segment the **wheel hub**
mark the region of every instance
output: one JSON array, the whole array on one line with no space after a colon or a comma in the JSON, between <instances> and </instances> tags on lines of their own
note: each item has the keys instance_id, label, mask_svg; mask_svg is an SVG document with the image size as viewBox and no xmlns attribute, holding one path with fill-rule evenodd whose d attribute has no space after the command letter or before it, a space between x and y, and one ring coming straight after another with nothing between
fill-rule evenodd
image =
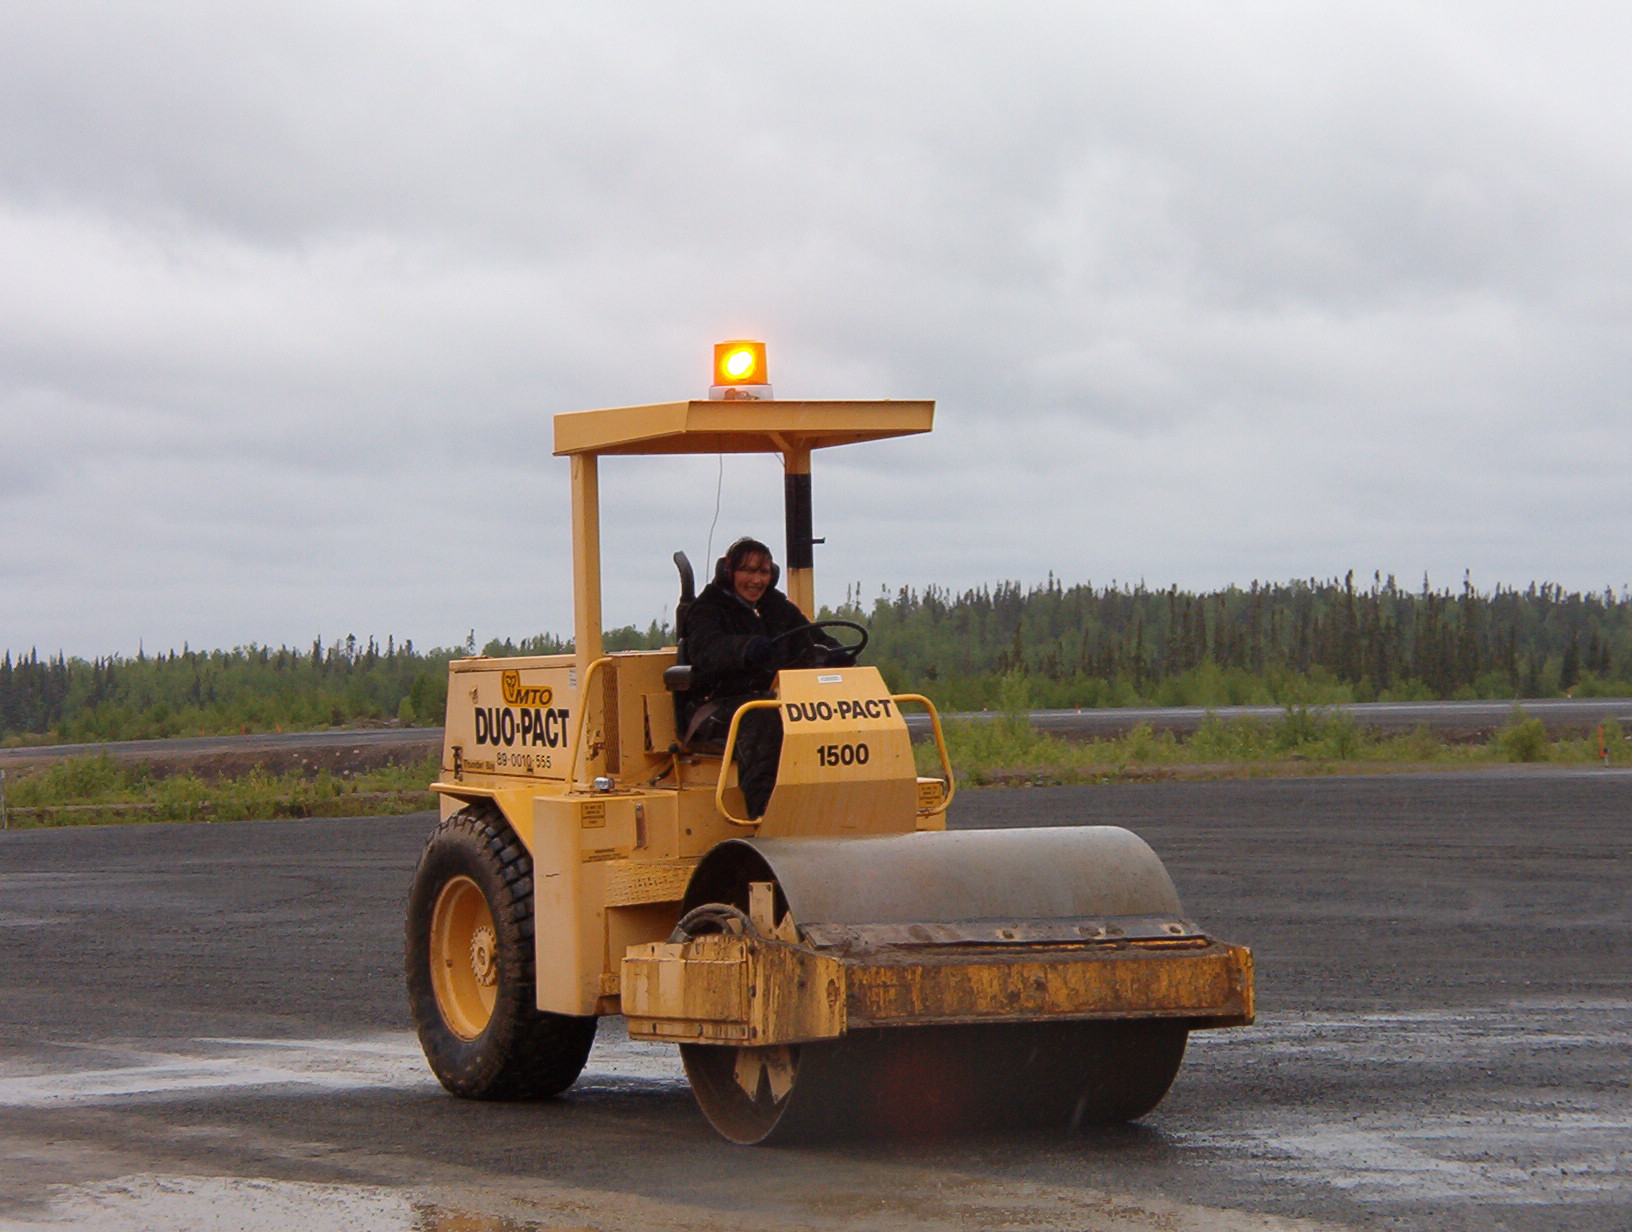
<instances>
[{"instance_id":1,"label":"wheel hub","mask_svg":"<svg viewBox=\"0 0 1632 1232\"><path fill-rule=\"evenodd\" d=\"M491 911L479 886L468 876L460 875L449 878L439 891L432 913L429 950L429 972L439 1011L449 1030L460 1039L468 1041L478 1038L491 1020L498 991L498 937Z\"/></svg>"},{"instance_id":2,"label":"wheel hub","mask_svg":"<svg viewBox=\"0 0 1632 1232\"><path fill-rule=\"evenodd\" d=\"M491 926L483 925L476 928L471 935L469 950L470 966L477 983L484 987L494 986L497 982L497 939L495 931Z\"/></svg>"}]
</instances>

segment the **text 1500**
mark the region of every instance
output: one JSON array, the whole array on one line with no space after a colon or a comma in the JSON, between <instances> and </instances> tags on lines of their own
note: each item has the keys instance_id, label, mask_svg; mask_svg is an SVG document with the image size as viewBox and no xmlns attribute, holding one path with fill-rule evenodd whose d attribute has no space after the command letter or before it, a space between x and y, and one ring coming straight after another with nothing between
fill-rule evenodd
<instances>
[{"instance_id":1,"label":"text 1500","mask_svg":"<svg viewBox=\"0 0 1632 1232\"><path fill-rule=\"evenodd\" d=\"M870 759L870 751L867 743L827 744L818 747L818 761L821 766L862 766L867 764Z\"/></svg>"}]
</instances>

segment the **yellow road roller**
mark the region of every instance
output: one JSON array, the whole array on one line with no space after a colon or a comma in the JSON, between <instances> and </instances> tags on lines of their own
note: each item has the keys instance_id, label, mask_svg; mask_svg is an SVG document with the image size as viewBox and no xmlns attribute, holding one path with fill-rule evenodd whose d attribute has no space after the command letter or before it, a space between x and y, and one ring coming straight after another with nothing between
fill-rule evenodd
<instances>
[{"instance_id":1,"label":"yellow road roller","mask_svg":"<svg viewBox=\"0 0 1632 1232\"><path fill-rule=\"evenodd\" d=\"M738 710L722 742L704 743L688 732L685 618L694 582L681 552L676 647L603 654L598 477L602 457L770 452L785 465L786 594L806 615L815 616L810 473L815 451L931 431L933 402L776 400L760 344L721 344L709 398L556 415L553 444L570 465L575 651L566 655L464 658L451 663L439 793L442 818L427 841L409 894L405 975L419 1037L432 1070L451 1093L474 1099L545 1098L569 1088L584 1067L601 1016L624 1015L631 1038L676 1043L701 1110L721 1135L740 1144L834 1134L953 1132L994 1124L1093 1125L1133 1120L1153 1110L1175 1079L1190 1030L1250 1024L1254 1014L1251 952L1211 937L1186 915L1160 860L1140 838L1116 826L946 830L955 783L935 706L923 696L892 693L875 667L793 659L777 673L771 694ZM734 755L742 716L753 708L776 709L784 731L775 789L761 817L746 817ZM941 773L918 775L906 715L924 712ZM865 629L838 631L859 651Z\"/></svg>"}]
</instances>

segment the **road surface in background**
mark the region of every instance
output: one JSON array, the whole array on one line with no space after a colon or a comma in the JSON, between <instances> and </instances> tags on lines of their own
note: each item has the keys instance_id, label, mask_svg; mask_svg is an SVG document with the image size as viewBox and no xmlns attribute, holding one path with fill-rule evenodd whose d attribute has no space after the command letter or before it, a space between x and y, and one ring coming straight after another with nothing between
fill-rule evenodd
<instances>
[{"instance_id":1,"label":"road surface in background","mask_svg":"<svg viewBox=\"0 0 1632 1232\"><path fill-rule=\"evenodd\" d=\"M360 752L396 750L405 756L427 755L441 748L443 728L370 728L118 742L66 744L0 749L0 769L99 753L122 759L161 759L354 750ZM1632 699L1611 699L1538 699L1519 702L1439 702L1361 703L1311 709L1351 714L1359 724L1387 731L1409 730L1421 725L1436 731L1471 738L1489 734L1512 721L1515 704L1547 725L1550 732L1587 731L1612 720L1632 727ZM1243 706L1239 707L1148 707L1035 710L1031 721L1042 729L1085 738L1121 735L1141 723L1155 730L1195 731L1210 714L1226 722L1244 717L1270 722L1286 714L1286 706ZM907 724L919 735L929 728L926 714L908 713ZM944 714L947 719L989 719L992 712Z\"/></svg>"},{"instance_id":2,"label":"road surface in background","mask_svg":"<svg viewBox=\"0 0 1632 1232\"><path fill-rule=\"evenodd\" d=\"M1346 713L1360 725L1387 731L1408 731L1422 725L1439 732L1471 734L1491 732L1513 721L1515 704L1521 707L1526 716L1539 719L1553 732L1590 729L1602 722L1616 721L1632 725L1632 699L1538 699L1522 701L1380 702L1309 708L1318 713ZM1154 730L1193 731L1211 714L1224 721L1247 718L1271 722L1287 714L1287 706L1236 706L1211 708L1189 707L1111 708L1076 710L1044 710L1032 712L1032 722L1041 728L1073 734L1105 735L1120 734L1143 722Z\"/></svg>"}]
</instances>

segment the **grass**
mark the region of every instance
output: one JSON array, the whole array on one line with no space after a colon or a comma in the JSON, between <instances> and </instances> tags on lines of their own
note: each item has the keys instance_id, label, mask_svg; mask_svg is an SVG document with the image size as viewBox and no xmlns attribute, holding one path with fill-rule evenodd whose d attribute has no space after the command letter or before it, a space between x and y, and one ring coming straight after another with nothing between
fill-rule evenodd
<instances>
[{"instance_id":1,"label":"grass","mask_svg":"<svg viewBox=\"0 0 1632 1232\"><path fill-rule=\"evenodd\" d=\"M258 766L242 774L205 779L189 771L159 776L149 764L117 761L105 753L62 760L8 779L5 793L10 826L16 828L126 822L221 821L274 818L397 814L435 807L435 797L425 789L438 771L438 757L352 774L330 772L271 774Z\"/></svg>"},{"instance_id":2,"label":"grass","mask_svg":"<svg viewBox=\"0 0 1632 1232\"><path fill-rule=\"evenodd\" d=\"M1503 763L1601 764L1598 737L1551 739L1542 723L1515 706L1512 718L1485 743L1448 742L1424 726L1402 733L1385 733L1362 726L1343 711L1291 706L1273 721L1242 717L1226 721L1210 713L1198 729L1185 737L1139 724L1116 739L1071 740L1037 730L1021 710L1007 708L988 720L957 720L946 723L947 744L961 784L970 786L1081 783L1156 777L1223 777L1351 772L1424 767L1470 767ZM1632 742L1618 724L1607 724L1603 735L1610 765L1632 765ZM920 774L939 774L939 762L932 745L922 741L915 746Z\"/></svg>"},{"instance_id":3,"label":"grass","mask_svg":"<svg viewBox=\"0 0 1632 1232\"><path fill-rule=\"evenodd\" d=\"M1018 695L1008 695L1005 707L988 720L953 720L945 725L948 746L961 786L1067 784L1167 777L1224 777L1314 774L1428 767L1469 767L1507 763L1600 764L1599 737L1551 739L1542 723L1515 706L1510 721L1483 743L1449 743L1422 725L1410 732L1387 734L1360 725L1342 711L1293 706L1273 720L1242 717L1226 721L1211 714L1187 737L1139 724L1118 738L1081 741L1053 735L1033 727ZM205 778L188 771L165 775L149 765L99 754L63 760L9 777L5 785L9 824L14 828L119 822L225 821L250 819L398 814L432 808L436 798L425 787L438 773L438 756L354 774L330 771L272 774L259 767L240 774ZM1632 740L1618 724L1606 724L1604 736L1609 765L1632 766ZM915 744L920 774L938 775L940 765L931 742Z\"/></svg>"}]
</instances>

